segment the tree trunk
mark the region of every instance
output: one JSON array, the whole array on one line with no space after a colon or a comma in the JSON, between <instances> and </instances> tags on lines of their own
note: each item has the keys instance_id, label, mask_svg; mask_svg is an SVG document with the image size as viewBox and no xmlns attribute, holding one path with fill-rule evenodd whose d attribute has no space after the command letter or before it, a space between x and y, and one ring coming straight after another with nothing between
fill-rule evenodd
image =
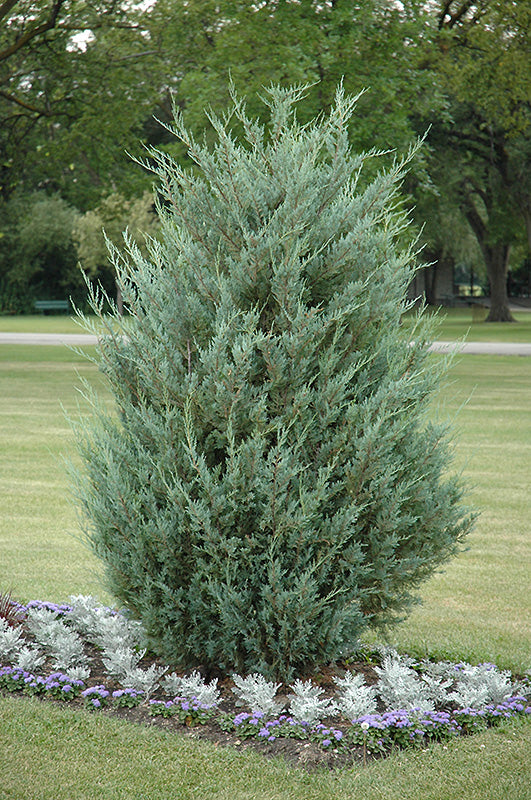
<instances>
[{"instance_id":1,"label":"tree trunk","mask_svg":"<svg viewBox=\"0 0 531 800\"><path fill-rule=\"evenodd\" d=\"M522 211L525 223L527 237L528 249L531 254L531 201L529 201L523 208L522 206Z\"/></svg>"},{"instance_id":2,"label":"tree trunk","mask_svg":"<svg viewBox=\"0 0 531 800\"><path fill-rule=\"evenodd\" d=\"M507 269L510 247L505 244L495 244L482 248L485 259L490 287L491 302L490 309L486 322L515 322L510 310L507 289Z\"/></svg>"},{"instance_id":3,"label":"tree trunk","mask_svg":"<svg viewBox=\"0 0 531 800\"><path fill-rule=\"evenodd\" d=\"M118 314L121 316L123 315L123 301L121 289L117 279L115 282L116 286L116 305Z\"/></svg>"},{"instance_id":4,"label":"tree trunk","mask_svg":"<svg viewBox=\"0 0 531 800\"><path fill-rule=\"evenodd\" d=\"M437 272L438 260L434 260L431 264L424 269L424 291L427 304L433 306L437 305Z\"/></svg>"},{"instance_id":5,"label":"tree trunk","mask_svg":"<svg viewBox=\"0 0 531 800\"><path fill-rule=\"evenodd\" d=\"M475 206L470 196L465 196L465 205L464 209L466 217L476 237L484 259L490 286L491 306L486 321L491 322L515 322L510 310L507 289L507 272L510 249L510 245L503 242L490 243L489 228Z\"/></svg>"}]
</instances>

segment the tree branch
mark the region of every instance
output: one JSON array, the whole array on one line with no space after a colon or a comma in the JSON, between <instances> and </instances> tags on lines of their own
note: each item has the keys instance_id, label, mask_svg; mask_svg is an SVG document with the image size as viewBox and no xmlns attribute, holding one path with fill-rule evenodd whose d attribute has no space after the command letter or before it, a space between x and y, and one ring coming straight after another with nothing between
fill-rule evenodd
<instances>
[{"instance_id":1,"label":"tree branch","mask_svg":"<svg viewBox=\"0 0 531 800\"><path fill-rule=\"evenodd\" d=\"M4 61L24 47L34 38L52 29L56 26L58 15L65 0L54 0L48 19L44 22L29 30L21 36L10 46L0 52L0 61ZM6 0L5 5L11 3L13 0Z\"/></svg>"},{"instance_id":2,"label":"tree branch","mask_svg":"<svg viewBox=\"0 0 531 800\"><path fill-rule=\"evenodd\" d=\"M465 193L464 201L462 204L462 210L473 231L480 246L483 250L487 235L487 227L466 189L464 189Z\"/></svg>"},{"instance_id":3,"label":"tree branch","mask_svg":"<svg viewBox=\"0 0 531 800\"><path fill-rule=\"evenodd\" d=\"M5 0L0 6L0 20L7 16L8 14L18 1L19 0Z\"/></svg>"},{"instance_id":4,"label":"tree branch","mask_svg":"<svg viewBox=\"0 0 531 800\"><path fill-rule=\"evenodd\" d=\"M14 95L11 94L3 90L0 90L0 96L7 100L20 106L25 109L30 111L40 116L49 116L49 112L46 111L46 109L40 108L20 99Z\"/></svg>"}]
</instances>

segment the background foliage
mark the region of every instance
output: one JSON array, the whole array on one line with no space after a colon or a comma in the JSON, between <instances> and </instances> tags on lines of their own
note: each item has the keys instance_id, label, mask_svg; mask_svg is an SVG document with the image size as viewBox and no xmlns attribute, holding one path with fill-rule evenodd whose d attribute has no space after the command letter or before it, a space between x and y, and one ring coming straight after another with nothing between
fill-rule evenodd
<instances>
[{"instance_id":1,"label":"background foliage","mask_svg":"<svg viewBox=\"0 0 531 800\"><path fill-rule=\"evenodd\" d=\"M140 143L168 147L179 160L186 161L186 153L154 119L171 120L172 97L195 133L205 126L203 109L210 106L218 111L226 105L229 70L237 90L248 99L250 114L263 114L257 95L264 85L316 82L299 111L301 122L330 107L335 87L343 77L345 89L354 94L366 88L360 102L362 118L351 134L356 149L377 147L405 152L416 136L430 132L404 191L419 227L430 221L425 231L433 263L446 259L484 274L493 296L493 319L510 319L505 288L507 270L520 270L519 291L529 285L529 249L531 238L531 190L529 137L531 86L528 67L531 0L447 0L439 2L372 0L363 3L269 0L256 4L234 0L220 4L210 0L154 0L149 4L76 0L8 0L0 5L0 191L4 201L42 191L59 196L81 213L96 209L106 197L118 192L128 201L150 189L150 179L133 165L127 153L140 154ZM1 297L31 291L29 272L22 264L18 278L8 266L0 271L0 308L8 306ZM466 231L462 252L455 245L450 254L440 243L452 239L455 218ZM69 279L47 287L57 296L64 296ZM472 235L478 244L473 253L466 242ZM11 242L4 238L0 246L5 250Z\"/></svg>"}]
</instances>

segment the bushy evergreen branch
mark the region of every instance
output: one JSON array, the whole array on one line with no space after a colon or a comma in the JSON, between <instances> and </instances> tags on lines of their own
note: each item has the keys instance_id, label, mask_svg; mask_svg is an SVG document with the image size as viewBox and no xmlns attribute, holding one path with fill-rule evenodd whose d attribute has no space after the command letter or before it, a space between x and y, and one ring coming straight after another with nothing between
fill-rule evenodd
<instances>
[{"instance_id":1,"label":"bushy evergreen branch","mask_svg":"<svg viewBox=\"0 0 531 800\"><path fill-rule=\"evenodd\" d=\"M289 680L300 670L335 659L349 651L364 628L391 625L411 608L419 584L459 549L473 519L462 503L463 485L449 473L448 430L428 418L430 401L447 364L428 360L431 325L419 311L413 341L400 323L410 304L406 292L418 263L400 198L400 185L418 147L369 179L364 164L379 153L351 153L348 126L355 123L355 100L338 87L333 109L303 127L296 121L295 106L305 87L270 88L264 98L272 116L266 126L248 117L244 103L232 92L232 109L222 118L211 117L214 143L195 141L177 110L171 130L186 147L195 167L189 170L155 149L148 149L145 164L159 179L160 242L150 241L148 258L126 236L124 252L110 249L128 316L110 315L99 344L99 361L117 403L114 415L92 398L93 419L79 422L76 436L85 466L76 488L87 518L87 538L105 564L110 589L144 626L150 647L176 666L194 669L197 665ZM96 316L104 316L102 299L94 291L91 303Z\"/></svg>"}]
</instances>

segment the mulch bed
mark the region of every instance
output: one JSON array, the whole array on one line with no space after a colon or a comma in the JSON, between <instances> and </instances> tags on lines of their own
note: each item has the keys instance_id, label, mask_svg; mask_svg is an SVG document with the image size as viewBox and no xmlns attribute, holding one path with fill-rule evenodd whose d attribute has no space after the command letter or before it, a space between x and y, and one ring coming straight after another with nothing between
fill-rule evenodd
<instances>
[{"instance_id":1,"label":"mulch bed","mask_svg":"<svg viewBox=\"0 0 531 800\"><path fill-rule=\"evenodd\" d=\"M310 771L334 769L356 764L361 765L373 757L369 754L364 755L362 747L352 746L348 751L344 749L322 748L319 743L289 738L279 738L272 742L263 739L239 738L237 732L226 732L219 727L214 717L202 724L187 726L174 717L151 716L147 707L141 705L133 708L111 707L89 712L120 718L132 723L199 740L206 740L220 747L232 747L240 751L253 750L267 758L281 758L289 765ZM343 677L347 669L353 672L363 672L366 682L373 683L377 681L377 675L368 663L355 663L331 665L316 675L302 676L302 680L311 677L312 682L323 688L327 696L332 696L336 688L333 677ZM85 642L85 650L90 659L91 675L85 682L87 687L103 684L110 692L123 687L111 678L105 670L99 649ZM208 682L214 677L218 677L218 688L221 694L219 710L235 717L244 709L236 704L236 699L231 690L233 683L229 678L203 674L203 678ZM69 708L84 708L83 697L76 697L66 703ZM138 664L145 669L155 663L160 663L156 659L145 657ZM64 708L65 702L51 698L39 696L39 701L56 703ZM333 719L329 722L334 728L346 730L347 725ZM151 699L171 699L166 695L155 691ZM51 665L46 664L41 674L48 674L53 671ZM286 695L290 692L287 686L281 689L279 699L284 689ZM26 700L25 695L10 695Z\"/></svg>"}]
</instances>

